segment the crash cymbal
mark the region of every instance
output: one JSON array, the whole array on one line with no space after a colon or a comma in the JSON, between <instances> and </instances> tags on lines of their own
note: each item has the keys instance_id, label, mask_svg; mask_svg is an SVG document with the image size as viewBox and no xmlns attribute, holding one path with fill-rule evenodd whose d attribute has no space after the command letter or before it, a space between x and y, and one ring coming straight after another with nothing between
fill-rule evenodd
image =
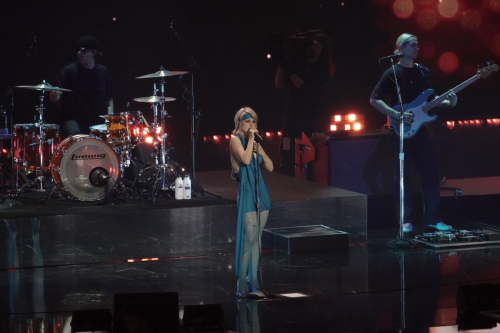
<instances>
[{"instance_id":1,"label":"crash cymbal","mask_svg":"<svg viewBox=\"0 0 500 333\"><path fill-rule=\"evenodd\" d=\"M161 98L160 96L152 96L148 97L144 97L138 98L132 99L137 102L148 103L159 103ZM176 98L166 97L164 97L165 102L171 102L176 100Z\"/></svg>"},{"instance_id":2,"label":"crash cymbal","mask_svg":"<svg viewBox=\"0 0 500 333\"><path fill-rule=\"evenodd\" d=\"M16 86L16 88L20 88L34 90L56 91L67 92L71 92L72 90L67 89L63 88L55 87L43 80L41 84L34 86L28 85Z\"/></svg>"},{"instance_id":3,"label":"crash cymbal","mask_svg":"<svg viewBox=\"0 0 500 333\"><path fill-rule=\"evenodd\" d=\"M138 79L154 78L163 77L174 76L179 75L183 75L189 73L186 71L175 71L161 70L154 73L145 75L137 77L135 78Z\"/></svg>"}]
</instances>

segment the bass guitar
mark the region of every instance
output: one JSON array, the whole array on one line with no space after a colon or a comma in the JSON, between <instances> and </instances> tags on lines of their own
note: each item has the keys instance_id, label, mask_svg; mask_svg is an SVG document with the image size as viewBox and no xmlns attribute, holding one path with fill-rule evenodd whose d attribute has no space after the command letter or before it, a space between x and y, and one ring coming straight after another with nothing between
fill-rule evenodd
<instances>
[{"instance_id":1,"label":"bass guitar","mask_svg":"<svg viewBox=\"0 0 500 333\"><path fill-rule=\"evenodd\" d=\"M406 139L411 138L418 133L419 129L426 123L434 121L437 117L437 115L429 115L428 112L433 108L439 105L442 101L446 99L447 94L451 91L457 93L480 78L486 78L494 71L498 71L499 67L496 63L477 70L476 74L467 80L452 89L446 93L438 97L431 101L427 102L428 97L433 94L434 89L429 89L422 92L412 103L403 104L404 111L412 113L414 117L412 123L404 123L404 129L403 138ZM400 136L400 123L399 118L389 117L390 123L397 135ZM400 106L398 104L392 108L397 111L400 111Z\"/></svg>"}]
</instances>

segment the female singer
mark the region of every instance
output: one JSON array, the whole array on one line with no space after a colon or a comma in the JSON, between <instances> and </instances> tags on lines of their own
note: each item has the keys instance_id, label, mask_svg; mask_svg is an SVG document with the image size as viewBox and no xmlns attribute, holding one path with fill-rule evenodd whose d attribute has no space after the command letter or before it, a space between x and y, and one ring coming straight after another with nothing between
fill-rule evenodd
<instances>
[{"instance_id":1,"label":"female singer","mask_svg":"<svg viewBox=\"0 0 500 333\"><path fill-rule=\"evenodd\" d=\"M233 176L239 182L238 199L238 212L235 259L236 263L237 289L236 296L245 297L247 292L252 292L260 290L257 274L260 256L260 237L267 221L270 207L270 201L268 189L262 177L260 167L261 163L265 169L271 172L274 164L256 140L258 116L250 107L243 107L236 114L234 118L235 125L234 134L230 141L230 153Z\"/></svg>"}]
</instances>

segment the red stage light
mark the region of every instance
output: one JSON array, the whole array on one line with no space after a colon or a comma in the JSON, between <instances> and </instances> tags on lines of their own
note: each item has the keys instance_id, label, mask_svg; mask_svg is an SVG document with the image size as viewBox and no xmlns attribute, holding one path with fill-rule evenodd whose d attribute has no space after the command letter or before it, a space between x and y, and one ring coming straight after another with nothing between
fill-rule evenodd
<instances>
[{"instance_id":1,"label":"red stage light","mask_svg":"<svg viewBox=\"0 0 500 333\"><path fill-rule=\"evenodd\" d=\"M491 51L497 56L500 56L500 34L498 34L491 40L490 47Z\"/></svg>"},{"instance_id":2,"label":"red stage light","mask_svg":"<svg viewBox=\"0 0 500 333\"><path fill-rule=\"evenodd\" d=\"M417 24L422 30L426 30L427 31L433 29L439 22L438 15L434 8L428 8L420 11L417 15L416 20ZM422 44L420 48L425 50L425 49Z\"/></svg>"},{"instance_id":3,"label":"red stage light","mask_svg":"<svg viewBox=\"0 0 500 333\"><path fill-rule=\"evenodd\" d=\"M345 124L345 129L346 131L351 130L351 125L349 124Z\"/></svg>"},{"instance_id":4,"label":"red stage light","mask_svg":"<svg viewBox=\"0 0 500 333\"><path fill-rule=\"evenodd\" d=\"M225 139L228 140L230 139L230 135L225 135Z\"/></svg>"},{"instance_id":5,"label":"red stage light","mask_svg":"<svg viewBox=\"0 0 500 333\"><path fill-rule=\"evenodd\" d=\"M500 12L500 1L496 0L487 0L486 3L487 7L489 7L489 9L496 12Z\"/></svg>"},{"instance_id":6,"label":"red stage light","mask_svg":"<svg viewBox=\"0 0 500 333\"><path fill-rule=\"evenodd\" d=\"M271 137L272 135L272 133L270 132L265 132L266 137Z\"/></svg>"},{"instance_id":7,"label":"red stage light","mask_svg":"<svg viewBox=\"0 0 500 333\"><path fill-rule=\"evenodd\" d=\"M453 121L448 121L447 120L446 125L448 129L453 129L455 125L455 122Z\"/></svg>"},{"instance_id":8,"label":"red stage light","mask_svg":"<svg viewBox=\"0 0 500 333\"><path fill-rule=\"evenodd\" d=\"M282 132L280 131L277 132L278 136L282 136Z\"/></svg>"},{"instance_id":9,"label":"red stage light","mask_svg":"<svg viewBox=\"0 0 500 333\"><path fill-rule=\"evenodd\" d=\"M361 124L359 123L354 123L353 129L356 131L360 131L362 128L361 129Z\"/></svg>"},{"instance_id":10,"label":"red stage light","mask_svg":"<svg viewBox=\"0 0 500 333\"><path fill-rule=\"evenodd\" d=\"M213 140L215 141L219 141L220 140L220 136L216 135L213 135Z\"/></svg>"},{"instance_id":11,"label":"red stage light","mask_svg":"<svg viewBox=\"0 0 500 333\"><path fill-rule=\"evenodd\" d=\"M481 13L478 10L474 9L467 9L462 13L460 21L464 29L469 30L473 30L477 29L481 25L482 21Z\"/></svg>"},{"instance_id":12,"label":"red stage light","mask_svg":"<svg viewBox=\"0 0 500 333\"><path fill-rule=\"evenodd\" d=\"M442 71L449 74L455 72L459 66L459 62L458 58L456 54L452 52L444 52L440 57L438 61L439 67Z\"/></svg>"},{"instance_id":13,"label":"red stage light","mask_svg":"<svg viewBox=\"0 0 500 333\"><path fill-rule=\"evenodd\" d=\"M341 120L341 115L335 115L334 118L335 123L336 122L340 122Z\"/></svg>"},{"instance_id":14,"label":"red stage light","mask_svg":"<svg viewBox=\"0 0 500 333\"><path fill-rule=\"evenodd\" d=\"M500 119L496 118L492 119L487 119L487 123L492 126L496 126L500 125Z\"/></svg>"},{"instance_id":15,"label":"red stage light","mask_svg":"<svg viewBox=\"0 0 500 333\"><path fill-rule=\"evenodd\" d=\"M416 3L420 6L428 6L433 5L433 4L435 0L416 0Z\"/></svg>"},{"instance_id":16,"label":"red stage light","mask_svg":"<svg viewBox=\"0 0 500 333\"><path fill-rule=\"evenodd\" d=\"M457 14L459 7L458 1L456 0L439 0L438 9L439 14L443 17L446 18L452 18Z\"/></svg>"},{"instance_id":17,"label":"red stage light","mask_svg":"<svg viewBox=\"0 0 500 333\"><path fill-rule=\"evenodd\" d=\"M356 115L354 114L350 114L346 116L346 120L351 121L351 122L356 120Z\"/></svg>"},{"instance_id":18,"label":"red stage light","mask_svg":"<svg viewBox=\"0 0 500 333\"><path fill-rule=\"evenodd\" d=\"M393 4L393 11L396 17L403 19L405 19L411 16L414 10L414 5L412 0L395 0Z\"/></svg>"},{"instance_id":19,"label":"red stage light","mask_svg":"<svg viewBox=\"0 0 500 333\"><path fill-rule=\"evenodd\" d=\"M420 41L419 50L419 57L426 59L434 59L436 55L436 46L434 42L429 40L425 40L421 42Z\"/></svg>"},{"instance_id":20,"label":"red stage light","mask_svg":"<svg viewBox=\"0 0 500 333\"><path fill-rule=\"evenodd\" d=\"M330 126L330 131L336 131L337 129L337 125L333 124L331 125Z\"/></svg>"},{"instance_id":21,"label":"red stage light","mask_svg":"<svg viewBox=\"0 0 500 333\"><path fill-rule=\"evenodd\" d=\"M153 144L154 140L152 136L148 136L145 138L145 142L151 144Z\"/></svg>"}]
</instances>

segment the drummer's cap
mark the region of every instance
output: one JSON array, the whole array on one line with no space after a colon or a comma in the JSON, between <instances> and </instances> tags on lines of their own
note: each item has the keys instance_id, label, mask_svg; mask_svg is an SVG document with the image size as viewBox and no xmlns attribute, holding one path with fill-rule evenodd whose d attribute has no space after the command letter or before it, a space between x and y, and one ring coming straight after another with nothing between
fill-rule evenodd
<instances>
[{"instance_id":1,"label":"drummer's cap","mask_svg":"<svg viewBox=\"0 0 500 333\"><path fill-rule=\"evenodd\" d=\"M78 50L82 48L86 48L92 50L98 50L99 47L97 39L94 36L90 35L86 35L88 36L84 36L79 39L76 46Z\"/></svg>"}]
</instances>

